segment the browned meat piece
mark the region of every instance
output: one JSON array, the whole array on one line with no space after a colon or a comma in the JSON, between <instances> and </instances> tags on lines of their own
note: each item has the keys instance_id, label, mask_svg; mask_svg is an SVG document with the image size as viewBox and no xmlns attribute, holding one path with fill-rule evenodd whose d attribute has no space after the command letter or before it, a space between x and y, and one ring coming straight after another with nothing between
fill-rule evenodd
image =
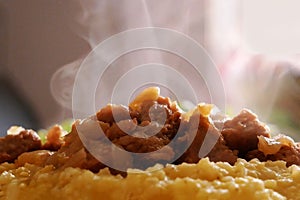
<instances>
[{"instance_id":1,"label":"browned meat piece","mask_svg":"<svg viewBox=\"0 0 300 200\"><path fill-rule=\"evenodd\" d=\"M176 134L180 123L181 114L176 107L172 107L169 99L160 98L156 101L143 101L137 106L130 110L129 115L134 119L127 119L112 123L105 133L109 140L116 145L129 152L138 153L147 153L152 152L151 156L144 156L144 162L140 164L145 166L145 163L155 163L161 160L170 161L174 156L174 152L172 148L164 148L164 152L156 152L168 144ZM139 165L140 163L133 156L132 162ZM106 109L106 113L113 113L108 109L114 109L114 106Z\"/></svg>"},{"instance_id":2,"label":"browned meat piece","mask_svg":"<svg viewBox=\"0 0 300 200\"><path fill-rule=\"evenodd\" d=\"M183 136L178 140L182 142L182 143L175 147L176 150L182 151L181 147L180 146L184 147L191 143L191 144L182 156L174 163L178 164L184 162L191 163L195 163L199 161L200 160L199 155L198 155L203 142L205 137L208 132L210 125L208 119L208 118L198 114L193 114L190 118L189 122L184 122L186 127L187 127L185 132ZM197 120L200 119L199 121Z\"/></svg>"},{"instance_id":3,"label":"browned meat piece","mask_svg":"<svg viewBox=\"0 0 300 200\"><path fill-rule=\"evenodd\" d=\"M47 150L37 150L35 151L29 152L25 152L20 155L15 162L15 163L18 167L23 166L27 163L33 164L39 166L44 167L47 159L54 153Z\"/></svg>"},{"instance_id":4,"label":"browned meat piece","mask_svg":"<svg viewBox=\"0 0 300 200\"><path fill-rule=\"evenodd\" d=\"M223 138L219 131L210 123L208 118L200 115L200 118L198 127L190 123L197 120L195 118L199 116L194 114L189 121L188 130L182 138L182 140L190 140L190 139L195 131L193 129L197 128L197 133L191 145L187 150L175 163L179 164L183 162L192 163L196 163L203 157L209 157L211 161L217 162L218 161L226 161L230 163L230 164L234 164L237 159L237 153L235 153L226 146Z\"/></svg>"},{"instance_id":5,"label":"browned meat piece","mask_svg":"<svg viewBox=\"0 0 300 200\"><path fill-rule=\"evenodd\" d=\"M128 120L123 120L118 123L114 123L105 131L105 135L107 136L110 141L115 141L122 137L127 136L127 134L123 131L133 132L136 128L137 123L136 120L131 120L132 119Z\"/></svg>"},{"instance_id":6,"label":"browned meat piece","mask_svg":"<svg viewBox=\"0 0 300 200\"><path fill-rule=\"evenodd\" d=\"M237 161L238 155L238 151L236 150L233 151L226 146L225 142L222 136L221 136L213 148L207 156L208 158L209 156L210 161L217 162L221 161L230 163L232 165Z\"/></svg>"},{"instance_id":7,"label":"browned meat piece","mask_svg":"<svg viewBox=\"0 0 300 200\"><path fill-rule=\"evenodd\" d=\"M107 105L107 106L101 109L96 115L98 120L103 122L106 123L112 124L112 123L127 119L129 119L129 111L127 107L118 105Z\"/></svg>"},{"instance_id":8,"label":"browned meat piece","mask_svg":"<svg viewBox=\"0 0 300 200\"><path fill-rule=\"evenodd\" d=\"M258 138L256 137L262 135L266 137L270 137L267 129L265 125L260 122L255 114L248 110L243 110L242 112L231 120L227 120L224 124L224 126L221 133L225 140L226 144L230 149L239 151L239 156L243 157L247 152L252 150L257 149Z\"/></svg>"},{"instance_id":9,"label":"browned meat piece","mask_svg":"<svg viewBox=\"0 0 300 200\"><path fill-rule=\"evenodd\" d=\"M265 154L257 149L249 152L248 153L246 156L246 159L249 160L256 158L257 158L261 161L263 161L272 160L270 161L282 160L287 162L287 166L289 166L293 164L300 165L300 148L297 144L297 146L291 146L293 147L285 146L281 147L281 148L277 153L268 155L263 155Z\"/></svg>"},{"instance_id":10,"label":"browned meat piece","mask_svg":"<svg viewBox=\"0 0 300 200\"><path fill-rule=\"evenodd\" d=\"M57 125L55 125L49 130L46 136L47 141L46 142L43 146L42 148L47 150L56 151L59 149L64 142L62 136L62 131L63 131L61 127Z\"/></svg>"},{"instance_id":11,"label":"browned meat piece","mask_svg":"<svg viewBox=\"0 0 300 200\"><path fill-rule=\"evenodd\" d=\"M248 160L250 160L254 158L257 158L262 161L273 160L271 161L279 160L283 160L287 162L287 166L289 166L293 164L300 165L300 147L299 143L295 143L293 139L287 136L283 135L278 135L276 136L271 138L267 138L262 136L258 137L259 140L258 145L258 149L251 151L247 153L246 158Z\"/></svg>"},{"instance_id":12,"label":"browned meat piece","mask_svg":"<svg viewBox=\"0 0 300 200\"><path fill-rule=\"evenodd\" d=\"M24 130L19 133L20 134L12 135L8 135L4 138L0 138L0 163L7 162L12 162L21 154L25 152L27 152L37 150L41 148L41 141L37 133L31 130Z\"/></svg>"},{"instance_id":13,"label":"browned meat piece","mask_svg":"<svg viewBox=\"0 0 300 200\"><path fill-rule=\"evenodd\" d=\"M105 134L115 145L119 146L128 151L138 153L143 153L155 151L161 148L170 142L177 132L180 122L180 114L176 108L171 108L170 100L166 98L160 98L156 101L142 101L137 108L128 110L124 107L110 105L101 110L97 114L97 119L112 125L106 129ZM113 111L122 115L117 120L113 119ZM127 112L127 116L135 117L132 119L127 119L125 112Z\"/></svg>"},{"instance_id":14,"label":"browned meat piece","mask_svg":"<svg viewBox=\"0 0 300 200\"><path fill-rule=\"evenodd\" d=\"M155 121L164 122L164 120L168 118L171 114L173 112L177 111L176 107L172 109L170 104L169 99L165 98L160 98L156 101L148 101L150 100L145 101L142 103L140 105L136 110L131 109L132 114L130 115L135 116L136 116L138 121L140 122L147 121Z\"/></svg>"},{"instance_id":15,"label":"browned meat piece","mask_svg":"<svg viewBox=\"0 0 300 200\"><path fill-rule=\"evenodd\" d=\"M106 133L109 139L111 139L113 143L119 146L128 151L138 153L145 153L155 151L159 149L168 144L177 132L180 122L180 116L178 113L174 113L174 115L170 115L168 121L164 126L156 122L143 121L143 125L147 124L147 126L140 126L132 127L132 124L135 124L134 120L125 120L111 126ZM123 132L120 128L120 123L123 128L125 127L127 133L130 133L130 135ZM114 137L110 136L114 134Z\"/></svg>"},{"instance_id":16,"label":"browned meat piece","mask_svg":"<svg viewBox=\"0 0 300 200\"><path fill-rule=\"evenodd\" d=\"M84 169L88 169L92 171L96 172L100 171L98 170L105 167L105 166L92 156L85 148L78 134L76 126L80 124L79 123L78 121L73 124L71 132L67 135L65 137L65 142L57 152L56 152L52 155L46 160L46 164L51 164L58 168L74 167L78 167Z\"/></svg>"}]
</instances>

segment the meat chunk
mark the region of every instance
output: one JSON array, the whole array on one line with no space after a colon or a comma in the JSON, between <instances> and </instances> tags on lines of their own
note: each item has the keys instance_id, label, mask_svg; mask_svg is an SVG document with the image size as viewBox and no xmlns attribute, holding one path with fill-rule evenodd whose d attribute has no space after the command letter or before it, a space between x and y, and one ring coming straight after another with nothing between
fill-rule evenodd
<instances>
[{"instance_id":1,"label":"meat chunk","mask_svg":"<svg viewBox=\"0 0 300 200\"><path fill-rule=\"evenodd\" d=\"M18 167L23 166L27 163L34 164L34 165L44 167L46 163L46 160L54 153L47 150L38 150L30 152L25 152L20 155L15 162L15 163Z\"/></svg>"},{"instance_id":2,"label":"meat chunk","mask_svg":"<svg viewBox=\"0 0 300 200\"><path fill-rule=\"evenodd\" d=\"M96 115L98 120L103 122L106 123L112 124L112 123L127 119L130 119L129 112L128 108L124 106L116 105L107 105L107 106L101 109Z\"/></svg>"},{"instance_id":3,"label":"meat chunk","mask_svg":"<svg viewBox=\"0 0 300 200\"><path fill-rule=\"evenodd\" d=\"M293 164L300 165L300 147L299 143L295 143L293 139L287 136L283 135L278 135L272 138L268 138L261 136L259 136L259 138L258 149L253 150L247 153L246 158L248 160L250 160L254 158L258 158L261 161L265 161L270 160L274 161L279 160L283 160L287 162L287 166L289 166Z\"/></svg>"},{"instance_id":4,"label":"meat chunk","mask_svg":"<svg viewBox=\"0 0 300 200\"><path fill-rule=\"evenodd\" d=\"M32 130L22 130L19 134L8 135L3 138L0 138L0 163L7 162L12 162L21 154L25 152L28 152L40 149L41 147L41 142L40 138L37 134L37 133Z\"/></svg>"},{"instance_id":5,"label":"meat chunk","mask_svg":"<svg viewBox=\"0 0 300 200\"><path fill-rule=\"evenodd\" d=\"M191 163L195 163L199 161L200 159L199 154L198 156L201 147L206 136L206 134L215 134L211 132L208 133L210 126L209 122L207 118L200 114L193 114L190 118L188 122L184 122L186 127L186 131L184 131L184 135L180 137L179 141L182 141L174 148L178 151L183 151L182 147L188 147L188 148L183 154L174 164L178 164L184 162Z\"/></svg>"},{"instance_id":6,"label":"meat chunk","mask_svg":"<svg viewBox=\"0 0 300 200\"><path fill-rule=\"evenodd\" d=\"M119 146L128 151L138 153L143 153L152 152L160 149L169 143L176 134L180 123L180 115L177 114L179 113L175 113L169 116L168 122L165 124L160 124L156 122L143 121L140 126L132 127L132 125L137 122L133 122L132 120L122 121L122 128L126 127L128 130L120 130L120 124L114 124L107 130L106 135L111 139L113 143Z\"/></svg>"},{"instance_id":7,"label":"meat chunk","mask_svg":"<svg viewBox=\"0 0 300 200\"><path fill-rule=\"evenodd\" d=\"M194 119L200 116L194 114L189 121L188 130L182 138L184 140L190 140L193 135L194 130L196 127L196 135L190 146L187 151L174 163L179 164L183 162L192 163L197 163L201 158L205 157L209 157L210 160L216 162L221 161L225 161L231 163L229 164L234 164L237 159L237 153L232 151L227 147L223 138L219 131L210 123L209 118L202 115L200 117L198 126L192 125L194 122L199 120Z\"/></svg>"},{"instance_id":8,"label":"meat chunk","mask_svg":"<svg viewBox=\"0 0 300 200\"><path fill-rule=\"evenodd\" d=\"M267 161L269 160L274 161L281 160L286 161L286 165L289 166L294 164L299 165L300 165L300 147L298 146L294 146L290 147L286 146L284 146L280 148L280 150L276 153L275 154L263 155L265 154L257 149L249 152L248 152L246 156L246 159L249 160L256 158L260 160L261 161Z\"/></svg>"},{"instance_id":9,"label":"meat chunk","mask_svg":"<svg viewBox=\"0 0 300 200\"><path fill-rule=\"evenodd\" d=\"M230 149L239 151L239 156L242 157L249 151L257 149L258 140L257 136L261 135L266 137L270 137L268 132L268 128L257 119L257 116L250 111L245 109L238 115L232 119L225 122L221 133L225 140L226 144Z\"/></svg>"},{"instance_id":10,"label":"meat chunk","mask_svg":"<svg viewBox=\"0 0 300 200\"><path fill-rule=\"evenodd\" d=\"M231 164L232 166L237 161L238 155L238 151L229 149L224 140L222 136L220 136L217 142L213 148L207 156L210 160L210 161L217 162L227 162Z\"/></svg>"},{"instance_id":11,"label":"meat chunk","mask_svg":"<svg viewBox=\"0 0 300 200\"><path fill-rule=\"evenodd\" d=\"M46 136L46 142L43 146L42 148L47 150L56 151L59 149L64 142L62 136L63 138L63 131L61 126L56 125L52 127L51 127L48 132Z\"/></svg>"},{"instance_id":12,"label":"meat chunk","mask_svg":"<svg viewBox=\"0 0 300 200\"><path fill-rule=\"evenodd\" d=\"M47 158L46 163L46 164L50 164L55 166L56 168L77 167L84 169L88 169L92 171L97 172L99 171L99 169L106 167L96 159L87 151L82 142L81 139L78 134L76 126L80 124L79 123L78 121L73 124L71 132L67 135L66 135L64 139L64 143L59 150L52 155Z\"/></svg>"},{"instance_id":13,"label":"meat chunk","mask_svg":"<svg viewBox=\"0 0 300 200\"><path fill-rule=\"evenodd\" d=\"M176 135L180 122L181 113L179 113L177 108L171 105L170 99L158 97L157 100L145 100L137 103L129 110L124 107L110 105L101 110L97 114L97 119L101 122L109 123L110 126L103 132L111 142L127 151L137 153L144 153L156 151L169 143L174 136ZM120 114L119 120L115 120L112 113ZM131 118L127 118L124 116L130 116ZM127 115L123 113L127 111Z\"/></svg>"}]
</instances>

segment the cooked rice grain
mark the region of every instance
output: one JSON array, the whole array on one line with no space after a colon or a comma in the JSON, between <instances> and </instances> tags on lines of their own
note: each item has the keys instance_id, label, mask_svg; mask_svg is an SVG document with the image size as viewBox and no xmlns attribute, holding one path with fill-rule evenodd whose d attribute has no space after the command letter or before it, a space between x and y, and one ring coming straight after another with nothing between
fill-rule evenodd
<instances>
[{"instance_id":1,"label":"cooked rice grain","mask_svg":"<svg viewBox=\"0 0 300 200\"><path fill-rule=\"evenodd\" d=\"M239 159L234 166L224 162L213 163L207 159L203 159L197 164L168 165L163 168L158 165L145 171L130 170L127 177L124 178L119 175L115 176L110 174L108 169L103 169L99 173L95 174L87 170L75 168L67 168L63 170L56 170L51 166L47 166L43 168L28 164L23 167L15 168L14 164L4 163L0 165L0 199L18 200L39 199L45 200L50 199L114 199L118 200L123 199L169 199L241 199L248 200L259 199L300 199L300 168L294 165L287 168L284 161L268 162L261 162L255 159L249 162Z\"/></svg>"}]
</instances>

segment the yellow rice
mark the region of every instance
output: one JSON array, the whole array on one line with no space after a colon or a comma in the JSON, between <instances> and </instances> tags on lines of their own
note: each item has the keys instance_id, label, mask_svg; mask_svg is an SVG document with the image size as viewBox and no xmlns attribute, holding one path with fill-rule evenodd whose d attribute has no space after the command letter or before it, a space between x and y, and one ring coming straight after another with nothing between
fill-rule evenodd
<instances>
[{"instance_id":1,"label":"yellow rice","mask_svg":"<svg viewBox=\"0 0 300 200\"><path fill-rule=\"evenodd\" d=\"M173 200L178 199L241 199L246 200L261 199L300 199L300 167L294 165L287 168L284 161L268 162L261 162L255 159L249 162L241 159L233 166L223 162L214 163L206 159L202 159L199 163L195 164L168 165L164 168L158 165L145 171L130 170L126 178L119 176L111 175L107 169L103 169L99 173L95 174L89 171L75 168L67 168L63 170L56 170L51 166L47 166L43 168L28 164L23 167L16 168L14 164L4 163L0 165L0 199L18 200L39 199L45 200L50 199L114 199L118 200L123 199L134 199L138 200L149 199L153 199L157 200L164 199Z\"/></svg>"}]
</instances>

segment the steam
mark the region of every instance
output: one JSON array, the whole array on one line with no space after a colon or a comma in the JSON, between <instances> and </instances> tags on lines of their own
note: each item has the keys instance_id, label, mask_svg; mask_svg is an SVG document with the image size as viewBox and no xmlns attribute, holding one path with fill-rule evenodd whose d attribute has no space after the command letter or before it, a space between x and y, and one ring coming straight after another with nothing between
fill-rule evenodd
<instances>
[{"instance_id":1,"label":"steam","mask_svg":"<svg viewBox=\"0 0 300 200\"><path fill-rule=\"evenodd\" d=\"M137 28L150 27L154 26L173 29L189 35L193 35L193 39L197 40L201 44L203 29L202 13L198 11L202 5L200 5L197 11L197 4L192 0L185 1L184 3L180 0L169 0L163 1L153 0L131 1L105 0L104 1L90 0L77 0L72 2L72 7L77 7L77 15L69 17L74 21L70 21L71 27L78 36L82 37L90 46L92 51L96 46L113 35L129 29ZM168 54L154 50L142 50L132 55L126 55L125 58L120 58L121 62L113 63L115 71L108 69L107 76L119 78L121 74L131 69L135 66L147 63L158 63L167 64L177 69L187 65L185 61ZM72 94L75 77L82 62L83 58L77 60L62 67L56 71L51 80L51 91L55 99L59 104L68 109L72 109ZM199 91L203 97L203 101L209 102L209 98L203 96L209 96L204 94L209 92L201 92L208 89L205 87L199 87L200 84L205 85L205 81L198 81L199 78L190 78L194 79L193 84L200 88ZM95 97L103 100L103 96L107 95L104 90L97 93ZM112 80L105 80L107 87L110 87ZM163 77L164 72L160 75ZM171 4L172 9L169 9ZM190 25L193 25L192 30ZM119 45L126 45L125 43ZM174 80L167 80L171 82Z\"/></svg>"},{"instance_id":2,"label":"steam","mask_svg":"<svg viewBox=\"0 0 300 200\"><path fill-rule=\"evenodd\" d=\"M201 5L197 8L197 4L192 0L182 2L181 0L167 0L163 1L153 0L131 1L103 0L104 1L90 0L76 0L71 3L76 4L81 8L77 11L76 22L71 23L74 31L81 37L85 39L92 49L93 49L101 42L113 35L129 29L154 26L174 29L193 37L197 42L202 43L207 41L203 41L203 14L199 12ZM236 60L236 62L230 64L224 77L226 86L227 102L235 114L245 107L248 107L258 114L262 120L269 120L272 116L275 108L280 104L284 104L288 105L286 109L293 111L293 108L298 110L297 106L300 101L298 74L299 68L298 63L286 59L276 60L259 56L251 56L247 55ZM133 54L128 54L124 57L120 57L107 72L104 82L108 85L111 78L115 81L134 66L152 62L155 63L167 64L179 70L189 65L187 63L173 56L159 51L142 50ZM83 58L62 67L53 75L51 82L51 90L54 97L64 108L72 109L72 93L74 80ZM194 72L186 72L191 82L199 88L200 98L205 102L209 102L207 95L207 88L203 88L205 81L193 77ZM107 95L104 90L99 92L102 94L95 97L103 100L103 96ZM212 79L215 77L201 77Z\"/></svg>"},{"instance_id":3,"label":"steam","mask_svg":"<svg viewBox=\"0 0 300 200\"><path fill-rule=\"evenodd\" d=\"M72 94L75 78L79 68L83 60L84 59L79 59L62 67L55 72L52 77L51 80L50 84L50 88L52 95L59 104L63 107L71 110L72 108Z\"/></svg>"}]
</instances>

